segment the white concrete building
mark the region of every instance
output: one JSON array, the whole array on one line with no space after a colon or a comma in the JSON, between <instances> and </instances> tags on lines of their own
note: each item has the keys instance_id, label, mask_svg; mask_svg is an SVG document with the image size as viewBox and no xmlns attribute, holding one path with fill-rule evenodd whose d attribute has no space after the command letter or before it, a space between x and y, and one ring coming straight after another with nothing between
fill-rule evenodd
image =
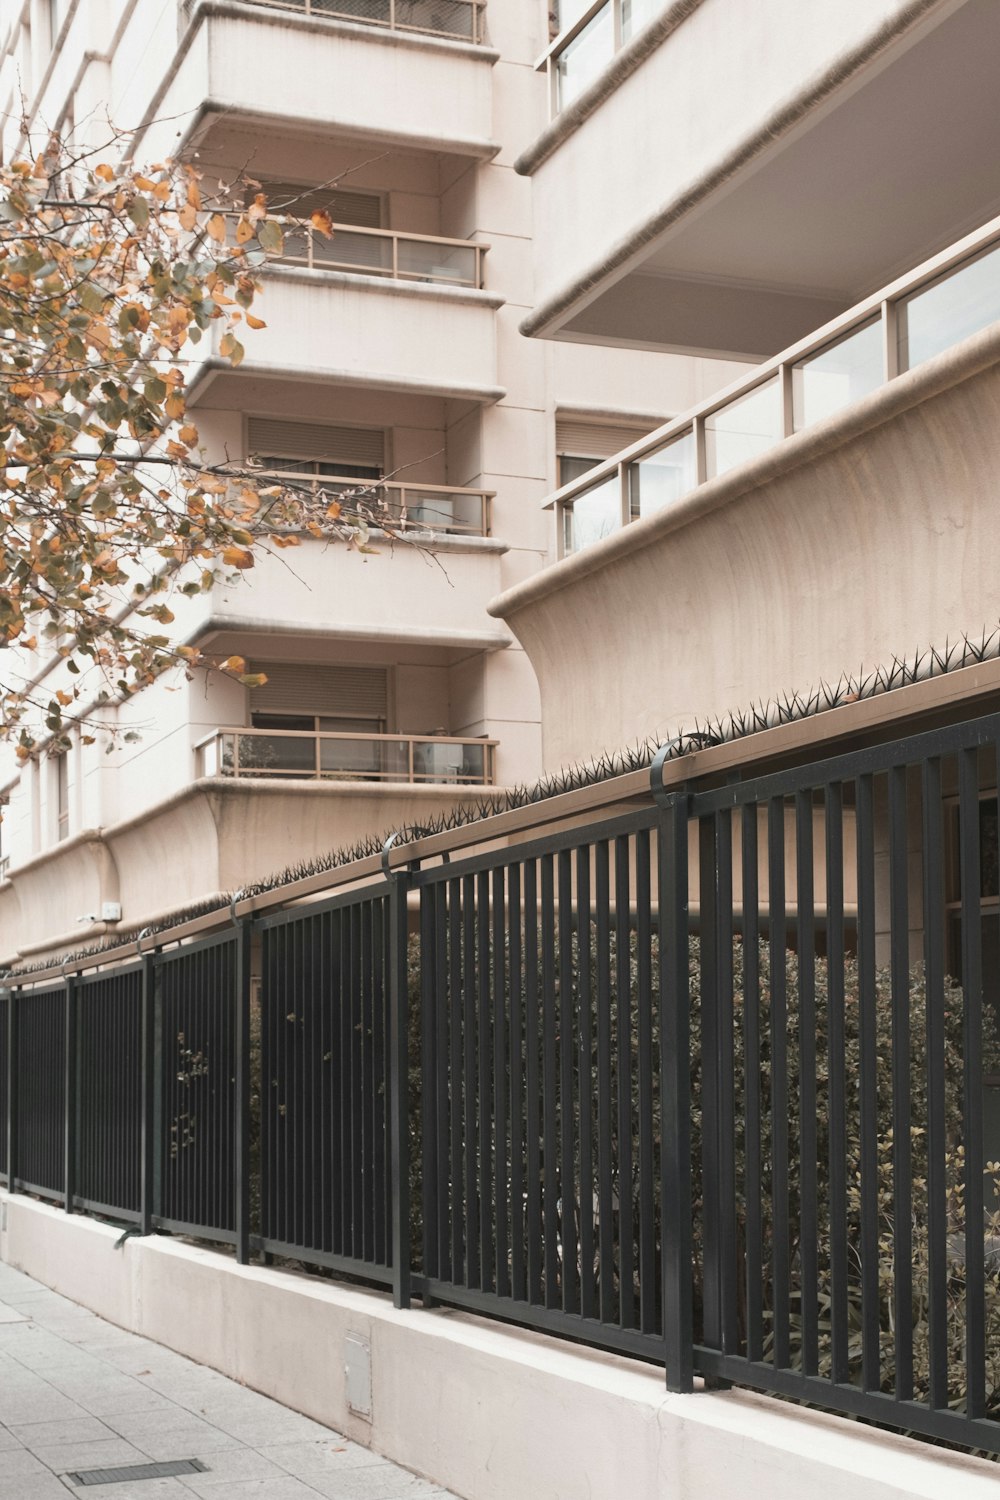
<instances>
[{"instance_id":1,"label":"white concrete building","mask_svg":"<svg viewBox=\"0 0 1000 1500\"><path fill-rule=\"evenodd\" d=\"M389 476L389 495L434 529L433 541L363 559L343 548L308 541L293 557L264 559L240 584L177 606L179 638L225 657L235 652L268 675L267 687L252 692L217 673L161 683L106 717L136 740L74 749L6 773L0 962L26 958L140 924L377 830L422 819L483 787L529 780L541 770L538 693L531 665L509 629L486 612L489 600L530 580L553 555L546 495L740 373L720 360L525 339L518 327L550 292L533 277L531 186L513 167L545 130L548 84L535 63L548 42L541 0L6 0L0 32L0 101L6 154L50 128L98 143L108 124L133 132L128 148L139 163L182 153L225 181L245 171L304 213L321 201L341 228L325 247L289 233L284 260L269 269L262 307L268 327L251 338L239 371L205 341L187 372L189 409L214 459L262 457L269 468L363 480ZM580 187L569 217L581 223L578 257L589 239L593 193ZM28 667L44 695L58 665L40 655Z\"/></svg>"},{"instance_id":2,"label":"white concrete building","mask_svg":"<svg viewBox=\"0 0 1000 1500\"><path fill-rule=\"evenodd\" d=\"M647 735L665 737L706 718L818 684L998 626L996 407L1000 377L1000 127L995 106L1000 9L992 0L684 0L641 6L633 0L576 0L561 9L558 32L538 66L549 78L551 119L514 166L533 183L535 301L521 331L570 351L584 342L755 361L736 382L552 496L562 560L508 590L494 608L526 648L541 682L546 763L554 765ZM602 643L599 653L579 649L583 634Z\"/></svg>"}]
</instances>

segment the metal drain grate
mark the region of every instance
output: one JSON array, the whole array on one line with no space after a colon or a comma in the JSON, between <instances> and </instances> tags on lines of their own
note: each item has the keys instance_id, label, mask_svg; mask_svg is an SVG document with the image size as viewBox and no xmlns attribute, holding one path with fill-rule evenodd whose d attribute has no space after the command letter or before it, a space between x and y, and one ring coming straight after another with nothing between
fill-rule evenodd
<instances>
[{"instance_id":1,"label":"metal drain grate","mask_svg":"<svg viewBox=\"0 0 1000 1500\"><path fill-rule=\"evenodd\" d=\"M186 1459L175 1461L155 1462L111 1468L105 1468L69 1473L65 1476L79 1486L104 1485L120 1482L148 1480L209 1471L207 1465L198 1459Z\"/></svg>"}]
</instances>

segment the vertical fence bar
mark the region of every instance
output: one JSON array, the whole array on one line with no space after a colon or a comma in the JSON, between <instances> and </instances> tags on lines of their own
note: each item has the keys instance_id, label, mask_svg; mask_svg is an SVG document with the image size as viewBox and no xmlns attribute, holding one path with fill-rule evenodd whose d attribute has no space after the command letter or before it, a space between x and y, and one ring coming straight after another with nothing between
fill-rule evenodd
<instances>
[{"instance_id":1,"label":"vertical fence bar","mask_svg":"<svg viewBox=\"0 0 1000 1500\"><path fill-rule=\"evenodd\" d=\"M449 1121L450 1149L449 1163L452 1279L460 1284L463 1278L465 1258L462 1138L463 1110L463 1022L461 881L455 880L448 881L448 996L450 1004L449 1030L450 1117Z\"/></svg>"},{"instance_id":2,"label":"vertical fence bar","mask_svg":"<svg viewBox=\"0 0 1000 1500\"><path fill-rule=\"evenodd\" d=\"M480 1258L479 1285L484 1291L492 1290L494 1273L493 1222L494 1203L492 1094L493 1078L492 1044L493 1036L490 1009L491 961L490 948L490 885L488 872L482 870L477 878L476 922L477 956L479 1143L478 1176L480 1221Z\"/></svg>"},{"instance_id":3,"label":"vertical fence bar","mask_svg":"<svg viewBox=\"0 0 1000 1500\"><path fill-rule=\"evenodd\" d=\"M555 915L553 855L542 854L541 862L542 1038L543 1145L544 1304L547 1309L557 1307L559 1300L559 1263L556 1249L559 1237L557 1177L557 1082L555 978Z\"/></svg>"},{"instance_id":4,"label":"vertical fence bar","mask_svg":"<svg viewBox=\"0 0 1000 1500\"><path fill-rule=\"evenodd\" d=\"M580 1256L580 1311L583 1317L596 1317L594 1246L593 1109L593 1061L591 925L590 894L590 845L584 845L577 849L576 874L578 981L579 1109L580 1225L579 1234Z\"/></svg>"},{"instance_id":5,"label":"vertical fence bar","mask_svg":"<svg viewBox=\"0 0 1000 1500\"><path fill-rule=\"evenodd\" d=\"M817 1179L814 1165L817 1161L817 1095L814 874L812 791L808 789L797 792L795 804L796 836L796 902L799 994L800 1078L799 1163L800 1200L800 1285L802 1332L802 1373L814 1376L818 1371L818 1258Z\"/></svg>"},{"instance_id":6,"label":"vertical fence bar","mask_svg":"<svg viewBox=\"0 0 1000 1500\"><path fill-rule=\"evenodd\" d=\"M688 795L680 790L662 800L658 831L658 898L660 925L660 1053L659 1058L661 1117L662 1307L666 1385L671 1392L693 1391L693 1315L691 1155L689 915L688 898ZM650 778L661 774L656 761Z\"/></svg>"},{"instance_id":7,"label":"vertical fence bar","mask_svg":"<svg viewBox=\"0 0 1000 1500\"><path fill-rule=\"evenodd\" d=\"M476 949L475 943L476 915L475 886L474 876L468 875L463 878L463 1002L464 1044L463 1077L464 1112L464 1155L466 1246L466 1286L480 1287L479 1205L479 1181L477 1151L477 1087Z\"/></svg>"},{"instance_id":8,"label":"vertical fence bar","mask_svg":"<svg viewBox=\"0 0 1000 1500\"><path fill-rule=\"evenodd\" d=\"M635 869L637 981L638 1156L638 1189L640 1305L640 1328L645 1334L655 1330L656 1280L655 1227L653 1092L654 1070L652 1010L653 1006L650 838L648 829L637 833L635 844ZM583 1083L581 1078L581 1125Z\"/></svg>"},{"instance_id":9,"label":"vertical fence bar","mask_svg":"<svg viewBox=\"0 0 1000 1500\"><path fill-rule=\"evenodd\" d=\"M743 935L744 1084L744 1142L745 1162L744 1195L746 1217L745 1278L746 1310L746 1353L751 1362L763 1359L763 1258L760 1036L760 960L758 844L757 805L752 803L744 806L741 812Z\"/></svg>"},{"instance_id":10,"label":"vertical fence bar","mask_svg":"<svg viewBox=\"0 0 1000 1500\"><path fill-rule=\"evenodd\" d=\"M860 1230L862 1345L862 1377L865 1389L878 1390L880 1381L880 1327L879 1304L877 1033L875 962L875 903L873 778L862 774L856 784L858 940L859 1084L861 1199Z\"/></svg>"},{"instance_id":11,"label":"vertical fence bar","mask_svg":"<svg viewBox=\"0 0 1000 1500\"><path fill-rule=\"evenodd\" d=\"M432 959L435 979L434 1003L436 1008L437 1030L435 1073L436 1088L435 1136L435 1166L437 1189L437 1257L440 1275L452 1280L454 1273L450 1250L449 1216L455 1213L453 1202L453 1184L449 1174L449 1123L450 1091L454 1086L454 1075L449 1076L449 1053L448 918L447 885L443 882L433 887L434 905L434 927L430 954L422 957L422 967L428 966Z\"/></svg>"},{"instance_id":12,"label":"vertical fence bar","mask_svg":"<svg viewBox=\"0 0 1000 1500\"><path fill-rule=\"evenodd\" d=\"M22 993L20 989L11 989L7 1008L7 1189L11 1195L15 1192L19 1167L18 1116L18 1070L16 1064L18 1040L19 1009Z\"/></svg>"},{"instance_id":13,"label":"vertical fence bar","mask_svg":"<svg viewBox=\"0 0 1000 1500\"><path fill-rule=\"evenodd\" d=\"M911 1101L911 1041L909 965L906 766L895 766L888 772L890 951L892 1067L893 1254L893 1277L895 1360L895 1393L898 1400L910 1400L913 1395L913 1315Z\"/></svg>"},{"instance_id":14,"label":"vertical fence bar","mask_svg":"<svg viewBox=\"0 0 1000 1500\"><path fill-rule=\"evenodd\" d=\"M597 967L597 1075L599 1296L599 1317L602 1322L611 1322L614 1316L614 1246L612 1212L613 1176L611 1107L612 1103L611 997L609 848L607 840L601 840L595 847L596 949Z\"/></svg>"},{"instance_id":15,"label":"vertical fence bar","mask_svg":"<svg viewBox=\"0 0 1000 1500\"><path fill-rule=\"evenodd\" d=\"M527 1200L527 1301L536 1302L541 1295L542 1251L540 1154L539 1006L537 862L530 858L524 865L524 954L525 998L525 1121Z\"/></svg>"},{"instance_id":16,"label":"vertical fence bar","mask_svg":"<svg viewBox=\"0 0 1000 1500\"><path fill-rule=\"evenodd\" d=\"M722 1323L719 1213L720 1197L719 1179L720 1157L719 1114L719 1016L717 850L717 830L714 815L699 819L699 908L701 1011L702 1157L703 1337L707 1347L716 1351L722 1349Z\"/></svg>"},{"instance_id":17,"label":"vertical fence bar","mask_svg":"<svg viewBox=\"0 0 1000 1500\"><path fill-rule=\"evenodd\" d=\"M983 1078L982 1057L983 1025L983 976L979 780L978 749L969 747L959 754L959 851L961 880L962 983L964 995L962 1039L963 1049L963 1112L965 1247L965 1316L966 1416L981 1418L986 1410L985 1376L986 1350L984 1212Z\"/></svg>"},{"instance_id":18,"label":"vertical fence bar","mask_svg":"<svg viewBox=\"0 0 1000 1500\"><path fill-rule=\"evenodd\" d=\"M615 1043L617 1056L618 1124L619 1271L620 1299L620 1323L623 1328L633 1328L635 1323L634 1292L634 1230L632 1152L632 1057L631 956L630 840L620 836L615 839L615 909L617 1020Z\"/></svg>"},{"instance_id":19,"label":"vertical fence bar","mask_svg":"<svg viewBox=\"0 0 1000 1500\"><path fill-rule=\"evenodd\" d=\"M517 1300L526 1299L524 1232L524 1087L522 1044L523 1029L521 865L513 863L508 871L509 988L510 996L509 1021L510 1087L509 1101L510 1147L511 1296Z\"/></svg>"},{"instance_id":20,"label":"vertical fence bar","mask_svg":"<svg viewBox=\"0 0 1000 1500\"><path fill-rule=\"evenodd\" d=\"M734 1075L735 1071L733 957L734 939L732 849L732 811L726 810L715 815L716 896L715 927L716 960L715 964L717 1033L716 1060L718 1139L718 1170L717 1175L720 1346L725 1353L736 1353L738 1320L737 1289L737 1228L736 1215Z\"/></svg>"},{"instance_id":21,"label":"vertical fence bar","mask_svg":"<svg viewBox=\"0 0 1000 1500\"><path fill-rule=\"evenodd\" d=\"M573 930L574 924L571 850L561 850L558 856L559 1009L558 1019L560 1160L559 1165L560 1224L562 1239L562 1309L566 1312L577 1312L579 1299L576 1216L574 1105L573 1073L574 1063L574 991Z\"/></svg>"},{"instance_id":22,"label":"vertical fence bar","mask_svg":"<svg viewBox=\"0 0 1000 1500\"><path fill-rule=\"evenodd\" d=\"M944 871L941 764L939 757L930 757L922 766L924 937L926 998L927 1192L929 1279L928 1329L930 1406L946 1409L949 1397L947 1331L948 1303L946 1135L944 1000Z\"/></svg>"},{"instance_id":23,"label":"vertical fence bar","mask_svg":"<svg viewBox=\"0 0 1000 1500\"><path fill-rule=\"evenodd\" d=\"M509 1061L507 1014L509 989L507 979L505 892L505 873L502 866L493 871L492 885L491 937L493 953L493 976L494 1140L495 1290L499 1297L507 1298L510 1294L508 1220L508 1104L507 1081Z\"/></svg>"},{"instance_id":24,"label":"vertical fence bar","mask_svg":"<svg viewBox=\"0 0 1000 1500\"><path fill-rule=\"evenodd\" d=\"M841 782L831 782L826 791L828 1034L829 1114L829 1202L831 1281L831 1379L836 1383L847 1382L850 1367L848 1309L848 1248L846 1214L846 1138L844 928L843 791Z\"/></svg>"},{"instance_id":25,"label":"vertical fence bar","mask_svg":"<svg viewBox=\"0 0 1000 1500\"><path fill-rule=\"evenodd\" d=\"M78 1103L78 1064L76 1027L77 1023L77 980L71 975L66 977L65 1000L64 1107L63 1177L64 1181L63 1207L66 1213L72 1213L76 1188L76 1169L79 1138Z\"/></svg>"},{"instance_id":26,"label":"vertical fence bar","mask_svg":"<svg viewBox=\"0 0 1000 1500\"><path fill-rule=\"evenodd\" d=\"M429 1277L438 1278L442 1272L437 1238L438 1220L438 1196L444 1185L437 1180L436 1118L437 1072L440 1045L436 993L440 982L436 970L436 951L435 934L438 887L432 885L421 888L419 895L421 1045L421 1164L423 1252L422 1271Z\"/></svg>"},{"instance_id":27,"label":"vertical fence bar","mask_svg":"<svg viewBox=\"0 0 1000 1500\"><path fill-rule=\"evenodd\" d=\"M408 1045L409 1006L407 972L407 894L410 883L408 870L390 871L387 850L383 862L389 886L390 962L388 979L389 1012L390 1173L392 1193L392 1284L394 1307L403 1308L410 1304L410 1200Z\"/></svg>"},{"instance_id":28,"label":"vertical fence bar","mask_svg":"<svg viewBox=\"0 0 1000 1500\"><path fill-rule=\"evenodd\" d=\"M249 920L239 923L235 955L233 996L235 1041L234 1161L236 1256L238 1264L247 1265L250 1259L250 1207L251 1193L250 1170L250 1072L251 1060L250 1011L252 944L253 929Z\"/></svg>"},{"instance_id":29,"label":"vertical fence bar","mask_svg":"<svg viewBox=\"0 0 1000 1500\"><path fill-rule=\"evenodd\" d=\"M774 1365L780 1369L788 1366L790 1354L790 1267L788 1103L788 1001L786 976L785 833L784 799L777 795L768 801L768 852L770 999L772 1181L773 1243L772 1269L774 1324Z\"/></svg>"}]
</instances>

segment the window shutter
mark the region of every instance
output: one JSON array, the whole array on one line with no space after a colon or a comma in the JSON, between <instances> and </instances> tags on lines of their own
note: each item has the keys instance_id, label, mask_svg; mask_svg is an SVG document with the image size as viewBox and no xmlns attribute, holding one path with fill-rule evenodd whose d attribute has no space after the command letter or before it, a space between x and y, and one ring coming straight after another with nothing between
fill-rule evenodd
<instances>
[{"instance_id":1,"label":"window shutter","mask_svg":"<svg viewBox=\"0 0 1000 1500\"><path fill-rule=\"evenodd\" d=\"M251 712L275 714L307 714L388 720L388 671L387 667L256 663L249 668L250 672L267 674L268 682L249 691Z\"/></svg>"},{"instance_id":2,"label":"window shutter","mask_svg":"<svg viewBox=\"0 0 1000 1500\"><path fill-rule=\"evenodd\" d=\"M374 468L380 471L384 468L385 447L384 432L377 429L356 429L312 423L257 417L249 417L248 422L248 455L319 461Z\"/></svg>"},{"instance_id":3,"label":"window shutter","mask_svg":"<svg viewBox=\"0 0 1000 1500\"><path fill-rule=\"evenodd\" d=\"M272 180L262 181L261 189L267 197L269 209L274 214L285 214L294 218L307 219L315 211L328 212L334 223L354 227L376 229L382 226L382 200L378 194L323 188L311 188L298 184ZM254 196L252 190L247 198Z\"/></svg>"},{"instance_id":4,"label":"window shutter","mask_svg":"<svg viewBox=\"0 0 1000 1500\"><path fill-rule=\"evenodd\" d=\"M556 416L556 453L598 459L611 457L652 431L657 424L613 424L586 420L569 416Z\"/></svg>"}]
</instances>

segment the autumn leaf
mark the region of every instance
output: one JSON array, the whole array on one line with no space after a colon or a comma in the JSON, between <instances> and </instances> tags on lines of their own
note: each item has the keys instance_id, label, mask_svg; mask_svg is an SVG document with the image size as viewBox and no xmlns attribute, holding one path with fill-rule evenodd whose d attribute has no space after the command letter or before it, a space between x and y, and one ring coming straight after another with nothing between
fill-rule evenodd
<instances>
[{"instance_id":1,"label":"autumn leaf","mask_svg":"<svg viewBox=\"0 0 1000 1500\"><path fill-rule=\"evenodd\" d=\"M233 547L224 548L222 552L222 560L227 566L242 570L251 569L254 565L254 559L253 554L249 548Z\"/></svg>"},{"instance_id":2,"label":"autumn leaf","mask_svg":"<svg viewBox=\"0 0 1000 1500\"><path fill-rule=\"evenodd\" d=\"M333 225L331 217L328 212L321 210L315 210L310 216L310 221L313 227L327 238L333 237Z\"/></svg>"}]
</instances>

